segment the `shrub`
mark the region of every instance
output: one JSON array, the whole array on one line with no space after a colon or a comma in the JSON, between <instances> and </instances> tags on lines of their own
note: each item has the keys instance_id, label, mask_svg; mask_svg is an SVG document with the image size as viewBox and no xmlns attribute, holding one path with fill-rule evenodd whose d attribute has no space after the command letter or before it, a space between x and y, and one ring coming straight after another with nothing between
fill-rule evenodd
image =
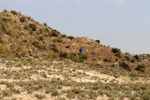
<instances>
[{"instance_id":1,"label":"shrub","mask_svg":"<svg viewBox=\"0 0 150 100\"><path fill-rule=\"evenodd\" d=\"M5 56L12 56L13 54L11 50L5 45L4 44L0 44L0 55Z\"/></svg>"},{"instance_id":2,"label":"shrub","mask_svg":"<svg viewBox=\"0 0 150 100\"><path fill-rule=\"evenodd\" d=\"M59 56L60 57L64 58L68 58L68 54L69 53L60 51Z\"/></svg>"},{"instance_id":3,"label":"shrub","mask_svg":"<svg viewBox=\"0 0 150 100\"><path fill-rule=\"evenodd\" d=\"M60 33L60 32L56 30L52 30L50 34L50 36L57 37Z\"/></svg>"},{"instance_id":4,"label":"shrub","mask_svg":"<svg viewBox=\"0 0 150 100\"><path fill-rule=\"evenodd\" d=\"M13 10L10 12L14 15L15 15L19 14L14 10Z\"/></svg>"},{"instance_id":5,"label":"shrub","mask_svg":"<svg viewBox=\"0 0 150 100\"><path fill-rule=\"evenodd\" d=\"M21 17L20 20L20 22L25 22L26 20L26 18L25 17Z\"/></svg>"},{"instance_id":6,"label":"shrub","mask_svg":"<svg viewBox=\"0 0 150 100\"><path fill-rule=\"evenodd\" d=\"M129 65L125 62L119 62L119 66L129 71L131 71L131 69Z\"/></svg>"},{"instance_id":7,"label":"shrub","mask_svg":"<svg viewBox=\"0 0 150 100\"><path fill-rule=\"evenodd\" d=\"M3 34L2 28L0 26L0 34Z\"/></svg>"},{"instance_id":8,"label":"shrub","mask_svg":"<svg viewBox=\"0 0 150 100\"><path fill-rule=\"evenodd\" d=\"M47 25L46 21L45 23L43 23L44 26L48 26Z\"/></svg>"},{"instance_id":9,"label":"shrub","mask_svg":"<svg viewBox=\"0 0 150 100\"><path fill-rule=\"evenodd\" d=\"M116 57L121 58L121 52L120 54L119 52L115 54Z\"/></svg>"},{"instance_id":10,"label":"shrub","mask_svg":"<svg viewBox=\"0 0 150 100\"><path fill-rule=\"evenodd\" d=\"M70 53L69 55L69 59L75 60L77 59L73 59L76 57L76 53Z\"/></svg>"},{"instance_id":11,"label":"shrub","mask_svg":"<svg viewBox=\"0 0 150 100\"><path fill-rule=\"evenodd\" d=\"M112 48L112 52L116 54L116 53L120 53L120 49L116 48Z\"/></svg>"},{"instance_id":12,"label":"shrub","mask_svg":"<svg viewBox=\"0 0 150 100\"><path fill-rule=\"evenodd\" d=\"M62 37L67 37L67 35L66 34L62 34Z\"/></svg>"},{"instance_id":13,"label":"shrub","mask_svg":"<svg viewBox=\"0 0 150 100\"><path fill-rule=\"evenodd\" d=\"M67 45L66 48L70 48L70 45Z\"/></svg>"},{"instance_id":14,"label":"shrub","mask_svg":"<svg viewBox=\"0 0 150 100\"><path fill-rule=\"evenodd\" d=\"M5 9L1 12L5 13L9 12Z\"/></svg>"},{"instance_id":15,"label":"shrub","mask_svg":"<svg viewBox=\"0 0 150 100\"><path fill-rule=\"evenodd\" d=\"M57 47L52 47L51 50L52 50L56 53L60 52L59 51Z\"/></svg>"},{"instance_id":16,"label":"shrub","mask_svg":"<svg viewBox=\"0 0 150 100\"><path fill-rule=\"evenodd\" d=\"M57 58L58 56L54 51L50 50L48 52L47 50L48 56L48 57L53 58Z\"/></svg>"},{"instance_id":17,"label":"shrub","mask_svg":"<svg viewBox=\"0 0 150 100\"><path fill-rule=\"evenodd\" d=\"M150 93L148 94L147 92L145 95L144 93L141 97L142 100L149 100L150 98Z\"/></svg>"},{"instance_id":18,"label":"shrub","mask_svg":"<svg viewBox=\"0 0 150 100\"><path fill-rule=\"evenodd\" d=\"M108 58L104 58L103 61L106 62L110 62L112 61Z\"/></svg>"},{"instance_id":19,"label":"shrub","mask_svg":"<svg viewBox=\"0 0 150 100\"><path fill-rule=\"evenodd\" d=\"M83 91L79 88L75 88L71 90L73 93L78 94L82 92Z\"/></svg>"},{"instance_id":20,"label":"shrub","mask_svg":"<svg viewBox=\"0 0 150 100\"><path fill-rule=\"evenodd\" d=\"M28 26L24 26L24 29L27 30L30 28Z\"/></svg>"},{"instance_id":21,"label":"shrub","mask_svg":"<svg viewBox=\"0 0 150 100\"><path fill-rule=\"evenodd\" d=\"M57 96L58 94L58 92L55 88L52 92L51 90L51 95L53 96Z\"/></svg>"},{"instance_id":22,"label":"shrub","mask_svg":"<svg viewBox=\"0 0 150 100\"><path fill-rule=\"evenodd\" d=\"M5 22L9 22L12 21L11 17L2 17L2 19L1 20Z\"/></svg>"},{"instance_id":23,"label":"shrub","mask_svg":"<svg viewBox=\"0 0 150 100\"><path fill-rule=\"evenodd\" d=\"M46 96L44 95L40 95L42 94L38 95L40 94L35 94L35 97L37 97L37 99L42 99Z\"/></svg>"},{"instance_id":24,"label":"shrub","mask_svg":"<svg viewBox=\"0 0 150 100\"><path fill-rule=\"evenodd\" d=\"M32 30L32 31L36 31L36 27L37 28L35 24L29 24L29 28L33 29Z\"/></svg>"},{"instance_id":25,"label":"shrub","mask_svg":"<svg viewBox=\"0 0 150 100\"><path fill-rule=\"evenodd\" d=\"M41 43L39 42L41 41L36 40L31 43L36 47L40 49L43 49L43 47Z\"/></svg>"},{"instance_id":26,"label":"shrub","mask_svg":"<svg viewBox=\"0 0 150 100\"><path fill-rule=\"evenodd\" d=\"M18 45L14 45L13 48L14 50L15 48L16 56L20 57L23 56L23 57L27 55L27 50L23 47L25 46L21 45L17 44Z\"/></svg>"},{"instance_id":27,"label":"shrub","mask_svg":"<svg viewBox=\"0 0 150 100\"><path fill-rule=\"evenodd\" d=\"M130 60L130 56L126 55L125 54L124 58L129 61Z\"/></svg>"},{"instance_id":28,"label":"shrub","mask_svg":"<svg viewBox=\"0 0 150 100\"><path fill-rule=\"evenodd\" d=\"M100 43L100 40L96 40L97 43Z\"/></svg>"},{"instance_id":29,"label":"shrub","mask_svg":"<svg viewBox=\"0 0 150 100\"><path fill-rule=\"evenodd\" d=\"M8 26L6 24L0 23L1 28L2 32L7 33L8 31Z\"/></svg>"},{"instance_id":30,"label":"shrub","mask_svg":"<svg viewBox=\"0 0 150 100\"><path fill-rule=\"evenodd\" d=\"M140 61L140 57L138 55L134 55L136 56L132 56L138 61Z\"/></svg>"},{"instance_id":31,"label":"shrub","mask_svg":"<svg viewBox=\"0 0 150 100\"><path fill-rule=\"evenodd\" d=\"M66 37L70 39L71 39L71 40L75 38L76 37L70 36Z\"/></svg>"},{"instance_id":32,"label":"shrub","mask_svg":"<svg viewBox=\"0 0 150 100\"><path fill-rule=\"evenodd\" d=\"M85 54L81 54L83 55L80 55L80 59L82 59L87 60L88 58L89 57Z\"/></svg>"},{"instance_id":33,"label":"shrub","mask_svg":"<svg viewBox=\"0 0 150 100\"><path fill-rule=\"evenodd\" d=\"M7 33L9 35L12 37L16 37L17 35L18 33L19 35L20 31L16 29L9 29Z\"/></svg>"},{"instance_id":34,"label":"shrub","mask_svg":"<svg viewBox=\"0 0 150 100\"><path fill-rule=\"evenodd\" d=\"M6 96L10 96L11 95L11 91L7 89L4 90L0 93L5 97Z\"/></svg>"},{"instance_id":35,"label":"shrub","mask_svg":"<svg viewBox=\"0 0 150 100\"><path fill-rule=\"evenodd\" d=\"M138 65L135 70L143 72L145 72L145 65Z\"/></svg>"}]
</instances>

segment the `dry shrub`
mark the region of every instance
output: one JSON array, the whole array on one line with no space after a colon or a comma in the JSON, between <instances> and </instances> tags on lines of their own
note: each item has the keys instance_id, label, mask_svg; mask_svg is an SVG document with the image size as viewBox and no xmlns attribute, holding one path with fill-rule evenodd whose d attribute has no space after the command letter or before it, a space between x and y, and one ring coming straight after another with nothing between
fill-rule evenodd
<instances>
[{"instance_id":1,"label":"dry shrub","mask_svg":"<svg viewBox=\"0 0 150 100\"><path fill-rule=\"evenodd\" d=\"M6 17L10 17L11 15L10 16L9 10L8 12L5 8L2 13L2 15Z\"/></svg>"},{"instance_id":2,"label":"dry shrub","mask_svg":"<svg viewBox=\"0 0 150 100\"><path fill-rule=\"evenodd\" d=\"M8 31L8 26L6 24L2 23L0 24L1 26L1 30L5 33L9 32Z\"/></svg>"},{"instance_id":3,"label":"dry shrub","mask_svg":"<svg viewBox=\"0 0 150 100\"><path fill-rule=\"evenodd\" d=\"M47 53L48 57L53 58L57 58L58 56L59 55L52 50L48 50Z\"/></svg>"},{"instance_id":4,"label":"dry shrub","mask_svg":"<svg viewBox=\"0 0 150 100\"><path fill-rule=\"evenodd\" d=\"M14 50L15 48L16 55L20 57L28 55L27 54L27 50L23 47L25 46L21 45L17 44L18 45L14 45Z\"/></svg>"},{"instance_id":5,"label":"dry shrub","mask_svg":"<svg viewBox=\"0 0 150 100\"><path fill-rule=\"evenodd\" d=\"M12 28L8 30L7 34L8 34L12 37L16 37L16 35L20 33L20 31L16 29L15 29Z\"/></svg>"},{"instance_id":6,"label":"dry shrub","mask_svg":"<svg viewBox=\"0 0 150 100\"><path fill-rule=\"evenodd\" d=\"M1 44L0 45L0 55L3 56L12 56L13 54L9 47L5 46L7 45Z\"/></svg>"},{"instance_id":7,"label":"dry shrub","mask_svg":"<svg viewBox=\"0 0 150 100\"><path fill-rule=\"evenodd\" d=\"M0 34L3 34L2 28L0 26Z\"/></svg>"},{"instance_id":8,"label":"dry shrub","mask_svg":"<svg viewBox=\"0 0 150 100\"><path fill-rule=\"evenodd\" d=\"M4 17L3 16L2 21L7 22L8 22L12 21L11 17Z\"/></svg>"},{"instance_id":9,"label":"dry shrub","mask_svg":"<svg viewBox=\"0 0 150 100\"><path fill-rule=\"evenodd\" d=\"M44 47L40 41L36 40L32 42L33 45L39 49L44 49Z\"/></svg>"}]
</instances>

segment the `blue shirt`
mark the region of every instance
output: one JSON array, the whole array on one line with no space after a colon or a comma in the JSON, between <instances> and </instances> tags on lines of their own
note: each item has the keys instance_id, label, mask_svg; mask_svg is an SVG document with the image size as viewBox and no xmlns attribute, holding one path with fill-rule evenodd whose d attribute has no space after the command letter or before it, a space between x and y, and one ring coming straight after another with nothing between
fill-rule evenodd
<instances>
[{"instance_id":1,"label":"blue shirt","mask_svg":"<svg viewBox=\"0 0 150 100\"><path fill-rule=\"evenodd\" d=\"M83 48L80 48L79 52L80 51L82 54Z\"/></svg>"}]
</instances>

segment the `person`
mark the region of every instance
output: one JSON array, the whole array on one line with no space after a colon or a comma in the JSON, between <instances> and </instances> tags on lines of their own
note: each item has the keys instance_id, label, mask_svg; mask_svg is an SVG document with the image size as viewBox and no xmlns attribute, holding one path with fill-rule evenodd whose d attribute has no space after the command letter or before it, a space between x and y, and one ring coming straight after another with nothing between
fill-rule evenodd
<instances>
[{"instance_id":1,"label":"person","mask_svg":"<svg viewBox=\"0 0 150 100\"><path fill-rule=\"evenodd\" d=\"M82 55L83 48L81 47L79 50L79 55Z\"/></svg>"}]
</instances>

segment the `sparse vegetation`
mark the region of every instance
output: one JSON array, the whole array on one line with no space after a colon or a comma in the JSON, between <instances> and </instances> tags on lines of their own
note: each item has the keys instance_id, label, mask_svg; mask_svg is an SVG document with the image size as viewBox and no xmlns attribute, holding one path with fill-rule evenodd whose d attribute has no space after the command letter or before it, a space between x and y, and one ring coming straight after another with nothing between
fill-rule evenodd
<instances>
[{"instance_id":1,"label":"sparse vegetation","mask_svg":"<svg viewBox=\"0 0 150 100\"><path fill-rule=\"evenodd\" d=\"M150 56L145 54L141 55L135 55L125 54L120 51L120 49L107 47L103 45L99 44L100 40L95 41L87 38L76 38L72 36L63 35L58 31L48 27L46 23L43 25L35 21L30 17L26 17L15 11L10 11L4 10L0 15L0 69L0 89L0 100L20 100L19 96L26 97L35 98L43 100L46 100L50 98L53 100L69 100L73 99L78 100L95 100L101 98L105 98L109 100L116 100L114 99L122 100L126 99L133 100L139 99L140 100L148 100L150 95L149 90L150 90L149 67ZM83 47L83 55L77 55L79 47Z\"/></svg>"}]
</instances>

